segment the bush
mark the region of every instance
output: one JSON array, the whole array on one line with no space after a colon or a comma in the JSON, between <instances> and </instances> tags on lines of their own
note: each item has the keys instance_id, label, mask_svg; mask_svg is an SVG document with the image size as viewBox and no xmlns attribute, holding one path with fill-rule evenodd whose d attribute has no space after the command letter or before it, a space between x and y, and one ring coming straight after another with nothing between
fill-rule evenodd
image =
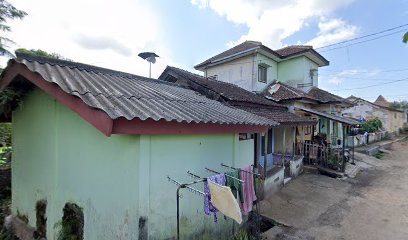
<instances>
[{"instance_id":1,"label":"bush","mask_svg":"<svg viewBox=\"0 0 408 240\"><path fill-rule=\"evenodd\" d=\"M378 118L374 118L374 119L369 120L363 123L362 126L362 127L365 132L372 133L376 132L382 128L382 122Z\"/></svg>"},{"instance_id":2,"label":"bush","mask_svg":"<svg viewBox=\"0 0 408 240\"><path fill-rule=\"evenodd\" d=\"M12 124L10 123L0 123L0 145L2 145L2 147L11 146L12 140L11 141L12 129Z\"/></svg>"}]
</instances>

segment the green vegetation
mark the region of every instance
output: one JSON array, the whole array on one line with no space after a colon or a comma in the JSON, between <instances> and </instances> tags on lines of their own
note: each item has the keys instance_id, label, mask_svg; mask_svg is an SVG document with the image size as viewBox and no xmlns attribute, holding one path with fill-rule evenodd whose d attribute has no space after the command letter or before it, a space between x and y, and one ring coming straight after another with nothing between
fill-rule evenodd
<instances>
[{"instance_id":1,"label":"green vegetation","mask_svg":"<svg viewBox=\"0 0 408 240\"><path fill-rule=\"evenodd\" d=\"M34 55L51 58L56 59L72 61L70 59L66 58L61 55L57 53L49 53L43 50L39 49L35 50L36 49L31 49L31 50L23 48L20 48L15 51L17 53L24 53Z\"/></svg>"},{"instance_id":2,"label":"green vegetation","mask_svg":"<svg viewBox=\"0 0 408 240\"><path fill-rule=\"evenodd\" d=\"M17 19L21 19L25 17L27 13L16 8L11 4L5 0L1 0L0 3L0 31L6 32L10 32L11 31L11 27L7 24L7 20ZM10 39L3 36L0 36L0 56L6 56L13 57L13 55L8 49L11 44L15 43Z\"/></svg>"},{"instance_id":3,"label":"green vegetation","mask_svg":"<svg viewBox=\"0 0 408 240\"><path fill-rule=\"evenodd\" d=\"M385 156L385 153L380 151L374 155L377 159L383 160Z\"/></svg>"},{"instance_id":4,"label":"green vegetation","mask_svg":"<svg viewBox=\"0 0 408 240\"><path fill-rule=\"evenodd\" d=\"M408 43L408 32L406 32L403 37L403 41L404 43Z\"/></svg>"},{"instance_id":5,"label":"green vegetation","mask_svg":"<svg viewBox=\"0 0 408 240\"><path fill-rule=\"evenodd\" d=\"M362 126L363 130L369 133L373 133L376 132L382 128L382 122L378 118L374 118L374 119L369 120L363 123Z\"/></svg>"},{"instance_id":6,"label":"green vegetation","mask_svg":"<svg viewBox=\"0 0 408 240\"><path fill-rule=\"evenodd\" d=\"M251 239L249 235L244 229L241 229L234 235L233 240L249 240Z\"/></svg>"},{"instance_id":7,"label":"green vegetation","mask_svg":"<svg viewBox=\"0 0 408 240\"><path fill-rule=\"evenodd\" d=\"M58 240L83 240L84 217L82 208L74 203L66 203L63 209L63 214L62 221L56 224L59 229Z\"/></svg>"},{"instance_id":8,"label":"green vegetation","mask_svg":"<svg viewBox=\"0 0 408 240\"><path fill-rule=\"evenodd\" d=\"M408 101L404 100L402 101L395 101L390 104L390 107L398 110L403 110L408 109Z\"/></svg>"}]
</instances>

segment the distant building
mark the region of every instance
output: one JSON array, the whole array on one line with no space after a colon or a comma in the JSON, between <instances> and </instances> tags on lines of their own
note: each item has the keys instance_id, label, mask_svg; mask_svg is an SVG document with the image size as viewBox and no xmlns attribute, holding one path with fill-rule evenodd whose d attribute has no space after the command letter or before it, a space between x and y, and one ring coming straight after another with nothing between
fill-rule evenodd
<instances>
[{"instance_id":1,"label":"distant building","mask_svg":"<svg viewBox=\"0 0 408 240\"><path fill-rule=\"evenodd\" d=\"M352 96L347 99L355 105L343 111L343 114L350 117L363 120L369 120L375 118L380 119L383 125L383 129L391 133L399 133L399 131L403 126L404 122L406 122L406 115L403 111L399 110L389 107L389 103L384 97L380 95L374 103L368 101L358 97Z\"/></svg>"}]
</instances>

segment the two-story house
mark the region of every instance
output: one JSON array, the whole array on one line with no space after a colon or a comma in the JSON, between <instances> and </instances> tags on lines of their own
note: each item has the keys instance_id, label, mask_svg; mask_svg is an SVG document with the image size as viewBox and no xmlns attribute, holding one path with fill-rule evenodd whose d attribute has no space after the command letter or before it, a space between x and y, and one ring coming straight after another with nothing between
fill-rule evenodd
<instances>
[{"instance_id":1,"label":"two-story house","mask_svg":"<svg viewBox=\"0 0 408 240\"><path fill-rule=\"evenodd\" d=\"M235 84L247 90L255 92L260 92L266 88L275 79L295 87L307 90L313 86L317 87L318 83L318 68L329 65L329 61L327 60L310 46L289 46L275 51L262 44L261 42L251 41L246 41L215 56L210 58L195 66L195 69L203 72L206 77L213 78L218 80Z\"/></svg>"},{"instance_id":2,"label":"two-story house","mask_svg":"<svg viewBox=\"0 0 408 240\"><path fill-rule=\"evenodd\" d=\"M202 71L207 78L235 84L249 91L255 92L269 99L286 105L290 111L303 116L308 116L319 121L311 130L309 126L299 126L296 132L298 142L302 142L308 139L313 140L313 137L322 134L327 140L329 144L339 147L343 145L344 136L351 125L358 124L358 122L341 116L341 111L352 104L345 99L318 88L318 68L329 65L329 61L310 46L288 46L274 51L260 42L252 41L246 41L238 45L212 57L195 66L196 70Z\"/></svg>"}]
</instances>

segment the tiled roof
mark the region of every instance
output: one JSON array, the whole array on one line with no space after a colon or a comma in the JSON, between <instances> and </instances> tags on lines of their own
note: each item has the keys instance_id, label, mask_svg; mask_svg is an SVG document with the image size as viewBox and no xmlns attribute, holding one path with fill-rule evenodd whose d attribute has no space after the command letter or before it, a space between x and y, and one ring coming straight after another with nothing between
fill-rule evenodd
<instances>
[{"instance_id":1,"label":"tiled roof","mask_svg":"<svg viewBox=\"0 0 408 240\"><path fill-rule=\"evenodd\" d=\"M291 46L288 46L274 51L276 52L283 57L287 57L302 53L313 49L313 47L312 46L300 45L295 45Z\"/></svg>"},{"instance_id":2,"label":"tiled roof","mask_svg":"<svg viewBox=\"0 0 408 240\"><path fill-rule=\"evenodd\" d=\"M281 108L287 108L282 105L272 101L265 99L265 98L254 93L246 90L238 86L233 84L211 79L189 72L185 70L174 67L168 66L163 72L159 78L160 79L165 80L167 73L174 74L187 80L192 81L200 86L212 91L218 94L227 101L243 102L264 105ZM192 87L191 84L187 83L186 87ZM202 94L204 92L199 92Z\"/></svg>"},{"instance_id":3,"label":"tiled roof","mask_svg":"<svg viewBox=\"0 0 408 240\"><path fill-rule=\"evenodd\" d=\"M301 90L290 86L281 82L277 81L274 81L261 92L260 94L265 97L269 99L271 99L278 102L288 100L296 100L305 99L314 101L318 101L317 100L316 98Z\"/></svg>"},{"instance_id":4,"label":"tiled roof","mask_svg":"<svg viewBox=\"0 0 408 240\"><path fill-rule=\"evenodd\" d=\"M259 42L255 41L246 41L242 43L214 56L195 66L195 69L199 69L209 64L216 64L216 62L239 55L244 54L249 54L255 52L259 49L261 49L266 52L276 56L277 59L281 59L283 60L290 57L302 54L310 53L309 57L317 59L321 62L322 66L328 65L330 62L312 48L314 47L311 46L295 45L282 48L277 50L273 50Z\"/></svg>"},{"instance_id":5,"label":"tiled roof","mask_svg":"<svg viewBox=\"0 0 408 240\"><path fill-rule=\"evenodd\" d=\"M279 57L279 55L269 48L265 46L260 42L254 41L246 41L229 49L206 60L203 62L195 66L196 69L202 66L210 63L233 55L241 53L241 52L253 50L254 51L259 48L262 48L271 53Z\"/></svg>"},{"instance_id":6,"label":"tiled roof","mask_svg":"<svg viewBox=\"0 0 408 240\"><path fill-rule=\"evenodd\" d=\"M376 100L375 100L374 104L384 107L389 107L390 105L390 103L381 95L380 94Z\"/></svg>"},{"instance_id":7,"label":"tiled roof","mask_svg":"<svg viewBox=\"0 0 408 240\"><path fill-rule=\"evenodd\" d=\"M367 104L375 106L379 108L385 109L390 111L403 112L405 111L401 110L385 106L384 106L374 103L371 102L361 98L353 96L351 96L347 98L350 101L352 101L352 103L355 103L359 101L367 103Z\"/></svg>"},{"instance_id":8,"label":"tiled roof","mask_svg":"<svg viewBox=\"0 0 408 240\"><path fill-rule=\"evenodd\" d=\"M303 117L298 116L287 111L287 107L266 99L262 96L256 94L241 88L233 84L227 83L220 81L208 79L196 74L177 68L168 66L159 78L165 80L168 74L177 76L178 78L182 77L183 79L178 79L177 84L179 82L185 86L196 90L203 94L207 94L208 97L215 97L210 93L204 90L207 89L221 96L226 103L233 106L260 116L268 118L277 122L281 125L307 125L316 123L313 120ZM204 88L194 87L191 82L195 83Z\"/></svg>"},{"instance_id":9,"label":"tiled roof","mask_svg":"<svg viewBox=\"0 0 408 240\"><path fill-rule=\"evenodd\" d=\"M323 103L342 103L350 105L352 105L352 103L348 100L339 96L335 95L331 93L316 87L312 87L308 92L308 94L312 96L320 102Z\"/></svg>"},{"instance_id":10,"label":"tiled roof","mask_svg":"<svg viewBox=\"0 0 408 240\"><path fill-rule=\"evenodd\" d=\"M88 106L104 111L111 119L124 118L129 120L136 118L143 120L150 119L157 121L163 119L167 121L228 124L238 124L267 126L276 125L277 123L268 119L237 109L226 106L216 101L207 98L195 92L167 82L143 77L131 74L74 62L58 60L19 53L16 59L9 60L9 65L5 72L15 64L24 64L30 71L38 73L45 81L57 84L64 92L79 98Z\"/></svg>"}]
</instances>

